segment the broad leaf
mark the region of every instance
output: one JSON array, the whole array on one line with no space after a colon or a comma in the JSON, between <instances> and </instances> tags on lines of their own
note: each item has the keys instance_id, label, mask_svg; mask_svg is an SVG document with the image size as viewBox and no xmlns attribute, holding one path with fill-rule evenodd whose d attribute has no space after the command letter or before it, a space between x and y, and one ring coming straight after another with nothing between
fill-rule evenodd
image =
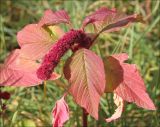
<instances>
[{"instance_id":1,"label":"broad leaf","mask_svg":"<svg viewBox=\"0 0 160 127\"><path fill-rule=\"evenodd\" d=\"M146 91L146 89L143 80L140 75L135 65L131 64L132 65L125 63L124 64L124 60L128 59L127 58L127 54L119 54L117 55L109 56L107 59L108 62L109 60L112 64L114 60L115 61L117 62L115 63L119 66L115 66L113 63L113 67L110 63L110 67L107 67L112 69L112 72L116 72L117 70L117 74L116 74L111 77L115 82L113 82L116 86L115 90L114 88L114 93L115 93L119 96L124 100L128 101L129 102L133 102L138 106L148 109L153 110L155 110L155 107L152 101ZM109 76L109 73L106 73L106 77ZM119 60L119 63L116 63L118 62ZM106 85L108 85L107 83ZM122 75L124 76L121 76ZM107 90L106 91L107 93Z\"/></svg>"},{"instance_id":2,"label":"broad leaf","mask_svg":"<svg viewBox=\"0 0 160 127\"><path fill-rule=\"evenodd\" d=\"M36 24L30 24L26 26L22 29L22 30L18 32L17 37L18 42L21 48L21 54L25 55L28 59L36 60L42 58L48 52L55 41L61 36L60 34L62 33L59 27L55 26L54 27L54 32L53 30L53 26L51 30L52 32L51 34L44 29L45 28L40 27ZM57 33L54 36L53 32Z\"/></svg>"},{"instance_id":3,"label":"broad leaf","mask_svg":"<svg viewBox=\"0 0 160 127\"><path fill-rule=\"evenodd\" d=\"M77 51L67 62L64 69L64 73L67 80L68 79L71 86L69 90L69 91L72 95L77 103L81 106L86 109L86 111L96 119L98 119L98 109L100 98L104 91L105 87L105 79L104 66L102 60L96 54L89 50L85 49L81 49Z\"/></svg>"},{"instance_id":4,"label":"broad leaf","mask_svg":"<svg viewBox=\"0 0 160 127\"><path fill-rule=\"evenodd\" d=\"M57 101L55 107L54 107L52 112L53 120L53 127L62 127L65 122L69 119L69 109L67 103L66 104L64 97L66 96L64 96L59 100Z\"/></svg>"},{"instance_id":5,"label":"broad leaf","mask_svg":"<svg viewBox=\"0 0 160 127\"><path fill-rule=\"evenodd\" d=\"M106 32L110 32L117 31L122 27L126 26L133 22L143 22L143 20L141 16L136 14L131 15L127 16L122 13L118 12L114 9L110 10L106 8L102 8L98 10L92 14L88 16L87 16L83 22L83 28L90 23L92 23L98 32L100 32L100 33L105 31Z\"/></svg>"},{"instance_id":6,"label":"broad leaf","mask_svg":"<svg viewBox=\"0 0 160 127\"><path fill-rule=\"evenodd\" d=\"M42 80L38 79L36 73L37 68L40 66L39 64L34 61L27 59L21 56L20 55L20 50L18 49L14 51L13 51L8 57L5 62L4 65L1 66L0 71L0 84L3 86L24 86L26 87L38 85L42 83ZM53 73L51 79L51 80L55 80L55 79L59 78L59 75L55 73Z\"/></svg>"},{"instance_id":7,"label":"broad leaf","mask_svg":"<svg viewBox=\"0 0 160 127\"><path fill-rule=\"evenodd\" d=\"M61 23L68 23L69 24L70 23L70 19L66 11L62 10L61 10L54 12L53 11L49 9L50 10L46 10L43 17L41 19L38 24L40 26L49 25L53 25Z\"/></svg>"},{"instance_id":8,"label":"broad leaf","mask_svg":"<svg viewBox=\"0 0 160 127\"><path fill-rule=\"evenodd\" d=\"M3 84L7 86L13 84L15 86L21 86L19 85L25 86L23 85L29 86L27 85L31 86L35 86L34 85L42 83L42 81L38 79L35 72L31 71L31 73L20 71L22 70L18 70L14 69L14 65L13 67L12 64L15 65L15 61L19 55L19 50L14 50L16 51L13 51L5 62L3 66L1 67L0 74L0 82L5 82L3 81L9 80L8 81L4 83L6 84ZM8 80L8 79L9 78L11 79Z\"/></svg>"},{"instance_id":9,"label":"broad leaf","mask_svg":"<svg viewBox=\"0 0 160 127\"><path fill-rule=\"evenodd\" d=\"M124 104L123 99L119 96L114 93L114 99L113 97L114 101L115 105L116 103L117 109L116 108L115 112L111 117L106 119L106 122L110 122L119 118L120 118L123 110Z\"/></svg>"}]
</instances>

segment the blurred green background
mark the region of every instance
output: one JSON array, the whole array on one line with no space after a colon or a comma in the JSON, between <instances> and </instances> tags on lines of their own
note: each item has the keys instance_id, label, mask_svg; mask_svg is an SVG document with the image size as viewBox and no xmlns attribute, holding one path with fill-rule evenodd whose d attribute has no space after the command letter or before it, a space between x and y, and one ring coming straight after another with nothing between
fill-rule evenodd
<instances>
[{"instance_id":1,"label":"blurred green background","mask_svg":"<svg viewBox=\"0 0 160 127\"><path fill-rule=\"evenodd\" d=\"M160 127L160 0L84 0L47 0L0 0L0 62L2 63L11 50L19 47L16 40L16 33L28 24L37 22L43 14L44 10L49 9L49 8L55 10L64 9L69 13L72 22L75 28L79 28L85 16L97 9L103 6L110 8L115 8L127 14L140 13L146 21L146 24L136 23L127 28L123 28L120 32L105 34L101 35L96 45L92 48L95 52L103 57L109 54L124 52L128 53L130 57L129 62L137 64L146 85L148 93L157 107L157 111L149 111L138 107L134 104L126 104L125 109L120 119L111 123L106 123L103 119L110 116L114 112L115 106L112 98L112 94L105 95L101 100L101 103L99 115L100 120L96 121L91 117L88 118L88 125L91 127ZM3 121L5 127L51 127L51 111L57 99L60 98L65 90L62 86L67 86L67 82L63 77L55 82L47 82L47 90L46 97L44 97L44 89L43 85L27 88L1 87L2 92L5 90L11 92L11 97L7 102L6 100L7 107ZM68 97L68 102L70 110L70 120L64 125L67 127L82 127L82 111L80 107L73 102L72 97ZM69 51L62 59L60 64L56 69L57 72L62 73L62 67L65 61L71 54ZM64 30L67 31L67 28L63 25Z\"/></svg>"}]
</instances>

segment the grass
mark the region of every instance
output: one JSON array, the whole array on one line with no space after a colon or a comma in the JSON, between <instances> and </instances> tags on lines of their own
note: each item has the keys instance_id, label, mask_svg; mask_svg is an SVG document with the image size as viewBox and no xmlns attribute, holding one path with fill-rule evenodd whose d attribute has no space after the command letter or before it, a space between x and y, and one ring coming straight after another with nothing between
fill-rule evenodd
<instances>
[{"instance_id":1,"label":"grass","mask_svg":"<svg viewBox=\"0 0 160 127\"><path fill-rule=\"evenodd\" d=\"M104 126L115 127L128 127L126 126L135 127L156 127L160 126L160 72L160 31L159 33L160 16L158 13L160 6L160 0L137 0L133 1L127 0L100 0L102 1L90 0L81 1L73 0L29 0L31 1L23 0L0 0L0 62L2 63L11 50L19 47L16 40L16 33L23 28L26 24L37 22L43 14L44 10L49 8L54 10L65 9L69 14L75 28L79 28L84 17L101 6L105 6L110 8L114 7L128 14L139 13L146 19L146 24L135 24L128 28L124 28L119 32L101 35L97 44L92 48L95 52L103 57L110 54L124 52L128 53L130 57L129 62L137 64L138 67L146 84L147 90L150 96L154 102L158 110L156 111L150 111L139 108L133 104L126 104L124 112L120 119L111 123L105 123L104 118L108 117L113 113L115 108L113 105L112 94L106 95L101 100L101 105L99 114L100 116L100 120L96 121L91 117L89 117L89 126L106 127ZM27 88L1 87L2 90L8 90L11 94L11 99L6 102L7 108L4 118L4 126L17 127L32 127L36 126L43 127L51 126L51 112L56 100L60 98L65 90L61 85L68 85L66 81L62 78L55 82L47 82L46 91L46 96L44 99L44 89L43 85L34 87ZM68 97L68 101L70 109L70 120L65 125L66 127L75 126L82 127L82 112L80 107L73 102L72 97ZM62 67L65 61L72 53L68 53L62 60L56 71L62 74ZM67 30L66 26L62 26L66 32Z\"/></svg>"}]
</instances>

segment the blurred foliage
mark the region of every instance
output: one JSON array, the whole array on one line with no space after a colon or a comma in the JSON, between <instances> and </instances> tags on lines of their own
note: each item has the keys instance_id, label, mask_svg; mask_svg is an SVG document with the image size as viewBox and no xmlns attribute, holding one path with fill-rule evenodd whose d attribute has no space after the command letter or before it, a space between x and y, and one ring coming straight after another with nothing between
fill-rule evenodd
<instances>
[{"instance_id":1,"label":"blurred foliage","mask_svg":"<svg viewBox=\"0 0 160 127\"><path fill-rule=\"evenodd\" d=\"M160 9L160 0L136 0L132 1L128 0L87 0L83 1L73 0L0 0L0 62L2 63L11 50L19 47L16 40L16 33L28 24L37 22L43 14L44 10L49 8L54 10L65 9L69 14L75 28L79 28L85 16L89 14L100 7L105 6L109 8L115 8L127 14L138 13L142 15L146 21L146 24L137 23L128 28L124 28L119 32L110 33L101 35L96 45L92 48L95 52L103 57L107 55L115 53L126 52L129 54L130 58L128 62L137 64L138 67L145 81L148 93L154 102L158 110L156 111L149 111L138 107L133 104L126 103L125 109L120 119L111 123L106 123L104 119L110 116L114 111L115 107L113 103L112 94L105 94L101 100L101 103L99 115L99 121L94 120L91 116L88 120L90 127L102 127L106 126L113 127L156 127L160 126L160 30ZM5 90L11 93L11 100L4 102L8 106L4 116L0 123L9 127L47 127L51 126L51 112L56 100L62 96L65 90L64 87L68 85L62 75L62 78L54 82L47 82L47 88L46 97L44 94L44 89L43 85L27 88L4 87L0 90ZM82 126L82 111L80 107L74 103L71 95L68 99L68 103L70 108L70 120L64 125L67 127L78 126ZM70 52L63 57L60 64L56 69L57 72L62 73L62 68L66 59L72 54ZM67 28L63 25L64 30L67 31Z\"/></svg>"}]
</instances>

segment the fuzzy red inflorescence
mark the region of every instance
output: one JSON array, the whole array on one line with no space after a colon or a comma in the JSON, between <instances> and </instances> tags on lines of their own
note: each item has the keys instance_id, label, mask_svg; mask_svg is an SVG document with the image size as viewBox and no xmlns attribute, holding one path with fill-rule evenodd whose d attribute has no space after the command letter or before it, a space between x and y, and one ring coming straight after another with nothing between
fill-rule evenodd
<instances>
[{"instance_id":1,"label":"fuzzy red inflorescence","mask_svg":"<svg viewBox=\"0 0 160 127\"><path fill-rule=\"evenodd\" d=\"M91 38L86 35L82 30L75 30L71 29L70 31L66 33L63 37L59 39L57 43L55 43L51 49L45 56L41 65L37 71L37 76L39 79L46 80L50 78L52 73L52 72L59 62L61 58L65 53L68 49L72 48L73 52L81 47L89 48L91 44ZM77 45L75 47L73 46L76 42Z\"/></svg>"}]
</instances>

